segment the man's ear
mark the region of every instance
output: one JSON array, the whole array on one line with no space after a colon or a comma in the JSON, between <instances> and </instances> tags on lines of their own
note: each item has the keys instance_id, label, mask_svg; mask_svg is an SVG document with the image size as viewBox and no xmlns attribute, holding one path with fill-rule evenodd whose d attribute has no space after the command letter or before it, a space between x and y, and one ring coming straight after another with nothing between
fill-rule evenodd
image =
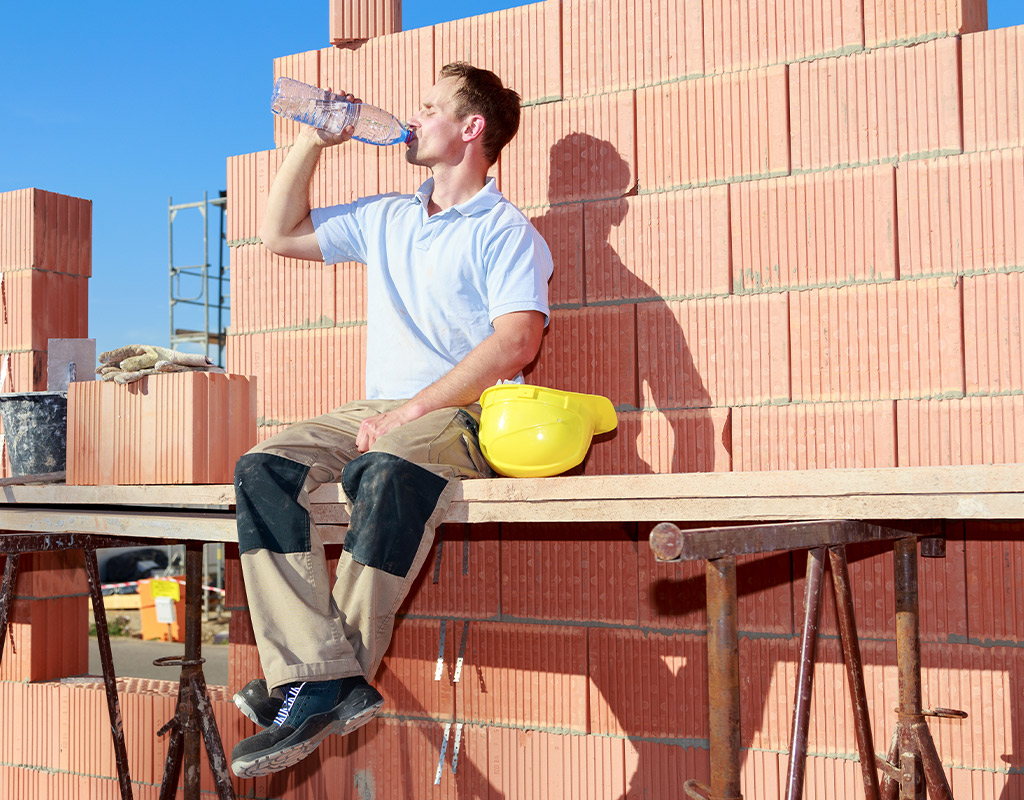
<instances>
[{"instance_id":1,"label":"man's ear","mask_svg":"<svg viewBox=\"0 0 1024 800\"><path fill-rule=\"evenodd\" d=\"M483 134L486 124L484 117L478 114L474 114L465 119L463 130L463 141L468 142L478 138Z\"/></svg>"}]
</instances>

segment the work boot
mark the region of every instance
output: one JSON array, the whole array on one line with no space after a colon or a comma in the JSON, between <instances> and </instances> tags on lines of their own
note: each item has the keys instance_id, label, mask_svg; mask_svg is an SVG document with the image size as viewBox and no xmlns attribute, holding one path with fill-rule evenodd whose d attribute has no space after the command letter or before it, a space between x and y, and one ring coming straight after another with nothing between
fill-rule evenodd
<instances>
[{"instance_id":1,"label":"work boot","mask_svg":"<svg viewBox=\"0 0 1024 800\"><path fill-rule=\"evenodd\" d=\"M383 702L382 696L360 675L342 679L291 684L276 717L267 729L239 742L232 751L232 769L238 777L247 778L280 771L297 763L313 752L324 738L331 734L345 735L367 723L376 715Z\"/></svg>"},{"instance_id":2,"label":"work boot","mask_svg":"<svg viewBox=\"0 0 1024 800\"><path fill-rule=\"evenodd\" d=\"M262 728L267 728L272 724L284 700L284 694L278 690L268 692L266 681L262 679L254 679L233 696L234 703L243 714Z\"/></svg>"}]
</instances>

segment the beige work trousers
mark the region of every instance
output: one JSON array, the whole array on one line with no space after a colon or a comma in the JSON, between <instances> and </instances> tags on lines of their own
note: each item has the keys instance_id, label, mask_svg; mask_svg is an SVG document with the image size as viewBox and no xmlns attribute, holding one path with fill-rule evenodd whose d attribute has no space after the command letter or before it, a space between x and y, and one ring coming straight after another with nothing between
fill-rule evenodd
<instances>
[{"instance_id":1,"label":"beige work trousers","mask_svg":"<svg viewBox=\"0 0 1024 800\"><path fill-rule=\"evenodd\" d=\"M438 410L386 433L370 448L377 456L359 453L354 444L362 419L399 407L403 401L357 401L315 418L291 426L255 447L239 460L235 475L241 563L253 628L268 689L295 681L335 679L359 674L372 679L391 640L395 614L428 556L436 529L445 516L458 479L494 475L480 453L476 432L480 406ZM364 544L349 549L349 539L356 539L354 513L333 583L329 578L323 540L310 516L309 493L321 485L349 478L346 466L361 458L383 466L379 471L391 485L380 495L385 521L370 512L374 531L358 534ZM400 520L396 534L389 531L390 519ZM374 537L394 540L365 546ZM389 549L387 558L371 554ZM370 557L359 555L369 548Z\"/></svg>"}]
</instances>

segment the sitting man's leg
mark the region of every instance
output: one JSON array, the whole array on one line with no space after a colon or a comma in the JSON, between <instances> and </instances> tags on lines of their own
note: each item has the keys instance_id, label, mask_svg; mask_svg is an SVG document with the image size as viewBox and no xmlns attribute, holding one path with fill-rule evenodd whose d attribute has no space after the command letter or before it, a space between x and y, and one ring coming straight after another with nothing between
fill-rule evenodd
<instances>
[{"instance_id":1,"label":"sitting man's leg","mask_svg":"<svg viewBox=\"0 0 1024 800\"><path fill-rule=\"evenodd\" d=\"M268 729L237 744L231 758L235 774L246 777L284 769L305 757L330 733L346 734L373 718L383 700L369 684L390 641L395 613L427 557L436 527L443 519L456 483L451 479L491 474L477 447L475 417L461 409L440 410L385 434L366 455L354 449L360 420L398 404L375 401L351 404L321 417L291 427L242 456L236 470L236 503L243 574L266 683L252 682L235 698L241 710ZM348 498L351 519L332 592L322 540L310 518L308 495L321 484L340 480Z\"/></svg>"}]
</instances>

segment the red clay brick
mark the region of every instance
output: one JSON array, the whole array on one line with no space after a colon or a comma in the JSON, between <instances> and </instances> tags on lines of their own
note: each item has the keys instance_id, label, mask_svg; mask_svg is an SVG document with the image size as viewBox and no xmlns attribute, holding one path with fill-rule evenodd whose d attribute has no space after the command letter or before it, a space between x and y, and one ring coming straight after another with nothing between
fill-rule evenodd
<instances>
[{"instance_id":1,"label":"red clay brick","mask_svg":"<svg viewBox=\"0 0 1024 800\"><path fill-rule=\"evenodd\" d=\"M898 165L897 182L900 274L902 278L943 274L957 274L1019 268L1024 262L1024 235L1018 222L1023 212L1021 197L1024 192L1024 150L1016 149Z\"/></svg>"},{"instance_id":2,"label":"red clay brick","mask_svg":"<svg viewBox=\"0 0 1024 800\"><path fill-rule=\"evenodd\" d=\"M780 750L788 747L791 726L800 648L800 638L770 637L745 637L740 640L739 652L740 666L740 724L742 740L746 746L760 750Z\"/></svg>"},{"instance_id":3,"label":"red clay brick","mask_svg":"<svg viewBox=\"0 0 1024 800\"><path fill-rule=\"evenodd\" d=\"M635 436L641 468L627 470L641 472L649 470L656 472L729 472L732 468L732 427L731 410L720 408L653 412L643 412L638 415L639 433Z\"/></svg>"},{"instance_id":4,"label":"red clay brick","mask_svg":"<svg viewBox=\"0 0 1024 800\"><path fill-rule=\"evenodd\" d=\"M330 41L334 44L357 43L370 38L383 36L401 30L402 12L401 0L331 0L329 4L330 23L329 32Z\"/></svg>"},{"instance_id":5,"label":"red clay brick","mask_svg":"<svg viewBox=\"0 0 1024 800\"><path fill-rule=\"evenodd\" d=\"M337 320L337 273L340 265L326 265L321 262L310 262L276 256L260 244L235 247L232 253L231 279L232 283L232 333L241 334L285 328L332 327Z\"/></svg>"},{"instance_id":6,"label":"red clay brick","mask_svg":"<svg viewBox=\"0 0 1024 800\"><path fill-rule=\"evenodd\" d=\"M1024 395L974 397L944 400L916 400L898 401L896 410L898 466L925 466L1012 463L1024 461Z\"/></svg>"},{"instance_id":7,"label":"red clay brick","mask_svg":"<svg viewBox=\"0 0 1024 800\"><path fill-rule=\"evenodd\" d=\"M279 168L289 151L287 146L279 149L260 152L229 158L227 162L228 204L227 240L233 246L256 243L265 212L267 196ZM322 207L351 201L359 197L377 194L380 184L380 171L379 148L355 142L346 145L330 148L321 157L310 181L309 198L311 206ZM403 190L410 191L410 185L406 185Z\"/></svg>"},{"instance_id":8,"label":"red clay brick","mask_svg":"<svg viewBox=\"0 0 1024 800\"><path fill-rule=\"evenodd\" d=\"M936 746L945 762L975 769L991 770L993 766L1003 767L1022 731L1017 711L1019 694L1019 671L1024 661L1019 647L983 647L972 644L953 647L925 643L922 647L922 691L925 708L940 706L967 711L967 719L945 721L929 724Z\"/></svg>"},{"instance_id":9,"label":"red clay brick","mask_svg":"<svg viewBox=\"0 0 1024 800\"><path fill-rule=\"evenodd\" d=\"M704 748L640 740L636 741L626 740L626 770L629 781L625 796L626 800L641 800L649 798L685 797L684 785L687 780L696 780L706 784L710 781L708 752Z\"/></svg>"},{"instance_id":10,"label":"red clay brick","mask_svg":"<svg viewBox=\"0 0 1024 800\"><path fill-rule=\"evenodd\" d=\"M19 575L12 602L8 642L4 649L0 680L31 681L48 681L85 673L88 668L88 618L89 601L81 556L77 553L37 553L23 555L19 562Z\"/></svg>"},{"instance_id":11,"label":"red clay brick","mask_svg":"<svg viewBox=\"0 0 1024 800\"><path fill-rule=\"evenodd\" d=\"M1024 146L1024 25L966 35L962 38L963 68L963 82L964 148L966 152Z\"/></svg>"},{"instance_id":12,"label":"red clay brick","mask_svg":"<svg viewBox=\"0 0 1024 800\"><path fill-rule=\"evenodd\" d=\"M685 739L704 738L708 735L708 722L703 699L707 697L706 643L702 637L685 634L644 633L638 630L592 628L589 635L590 733L632 737ZM691 702L692 698L700 698L702 702Z\"/></svg>"},{"instance_id":13,"label":"red clay brick","mask_svg":"<svg viewBox=\"0 0 1024 800\"><path fill-rule=\"evenodd\" d=\"M92 201L32 188L0 193L0 272L6 273L18 270L34 269L85 277L91 276L92 212Z\"/></svg>"},{"instance_id":14,"label":"red clay brick","mask_svg":"<svg viewBox=\"0 0 1024 800\"><path fill-rule=\"evenodd\" d=\"M971 640L1009 642L1024 641L1024 613L1020 604L1022 565L1024 561L1024 544L1019 539L1022 524L1015 522L969 521L966 528L966 557L968 630Z\"/></svg>"},{"instance_id":15,"label":"red clay brick","mask_svg":"<svg viewBox=\"0 0 1024 800\"><path fill-rule=\"evenodd\" d=\"M794 401L809 402L915 398L963 393L963 370L961 288L947 280L933 279L791 293L791 328L793 360L792 395Z\"/></svg>"},{"instance_id":16,"label":"red clay brick","mask_svg":"<svg viewBox=\"0 0 1024 800\"><path fill-rule=\"evenodd\" d=\"M632 304L609 306L554 311L541 347L541 353L528 372L527 383L578 392L600 394L609 397L615 405L636 405L635 309Z\"/></svg>"},{"instance_id":17,"label":"red clay brick","mask_svg":"<svg viewBox=\"0 0 1024 800\"><path fill-rule=\"evenodd\" d=\"M311 800L324 800L337 797L341 800L357 800L369 792L378 797L419 797L434 793L444 797L454 797L459 778L450 772L450 760L454 747L455 725L449 727L449 738L439 776L440 788L435 787L446 724L413 720L396 720L379 717L360 730L347 737L329 737L314 754L296 767L256 781L256 797L302 797ZM467 751L473 754L483 735L465 734ZM460 742L460 769L465 768L471 779L470 760L463 761ZM486 781L481 785L486 793ZM486 750L482 758L486 764Z\"/></svg>"},{"instance_id":18,"label":"red clay brick","mask_svg":"<svg viewBox=\"0 0 1024 800\"><path fill-rule=\"evenodd\" d=\"M792 559L789 553L784 552L770 555L744 556L737 559L737 588L739 596L739 608L738 625L740 630L758 634L766 633L787 635L794 633L794 618L799 614L797 608L802 598L795 598L792 592ZM795 563L803 562L797 555Z\"/></svg>"},{"instance_id":19,"label":"red clay brick","mask_svg":"<svg viewBox=\"0 0 1024 800\"><path fill-rule=\"evenodd\" d=\"M348 59L352 77L339 74L344 79L338 84L348 91L361 90L356 95L365 101L389 111L401 120L407 119L418 107L420 102L437 79L437 72L442 64L438 63L435 41L436 27L427 27L376 37L355 49L348 50L333 48L326 51L321 63L321 74L330 79L334 79L331 68L337 68L337 63ZM402 151L401 147L389 148L371 148L371 152Z\"/></svg>"},{"instance_id":20,"label":"red clay brick","mask_svg":"<svg viewBox=\"0 0 1024 800\"><path fill-rule=\"evenodd\" d=\"M864 39L867 47L926 39L938 35L958 34L984 30L988 27L987 0L864 0Z\"/></svg>"},{"instance_id":21,"label":"red clay brick","mask_svg":"<svg viewBox=\"0 0 1024 800\"><path fill-rule=\"evenodd\" d=\"M1024 388L1024 341L1021 336L1024 325L1024 272L970 277L964 280L964 324L966 387L968 393L992 393L1021 392Z\"/></svg>"},{"instance_id":22,"label":"red clay brick","mask_svg":"<svg viewBox=\"0 0 1024 800\"><path fill-rule=\"evenodd\" d=\"M235 460L255 443L255 386L243 376L190 372L147 377L126 386L97 381L73 383L69 388L68 443L68 483L77 485L153 483L231 483ZM239 448L238 452L224 453L229 444ZM233 427L239 428L245 434L231 435Z\"/></svg>"},{"instance_id":23,"label":"red clay brick","mask_svg":"<svg viewBox=\"0 0 1024 800\"><path fill-rule=\"evenodd\" d=\"M448 616L477 619L495 618L501 613L500 594L501 581L499 568L500 556L498 525L481 524L471 525L446 523L439 532L433 555L427 561L401 608L400 613L419 616Z\"/></svg>"},{"instance_id":24,"label":"red clay brick","mask_svg":"<svg viewBox=\"0 0 1024 800\"><path fill-rule=\"evenodd\" d=\"M236 692L252 680L265 677L263 673L257 647L254 643L250 644L241 644L229 643L229 664L228 685L229 691ZM253 733L256 727L253 725ZM251 735L251 732L244 735Z\"/></svg>"},{"instance_id":25,"label":"red clay brick","mask_svg":"<svg viewBox=\"0 0 1024 800\"><path fill-rule=\"evenodd\" d=\"M792 166L795 171L871 163L960 152L962 148L959 89L959 47L957 39L951 38L907 48L885 48L863 53L790 65L790 115L792 130Z\"/></svg>"},{"instance_id":26,"label":"red clay brick","mask_svg":"<svg viewBox=\"0 0 1024 800\"><path fill-rule=\"evenodd\" d=\"M890 165L871 168L828 172L736 184L730 188L730 214L734 292L796 287L831 286L896 278L896 218L895 171Z\"/></svg>"},{"instance_id":27,"label":"red clay brick","mask_svg":"<svg viewBox=\"0 0 1024 800\"><path fill-rule=\"evenodd\" d=\"M470 621L449 626L446 648L461 647L464 624L469 625L462 671L456 687L456 703L460 720L532 728L551 728L582 733L587 730L587 629L561 626L524 625Z\"/></svg>"},{"instance_id":28,"label":"red clay brick","mask_svg":"<svg viewBox=\"0 0 1024 800\"><path fill-rule=\"evenodd\" d=\"M501 547L501 613L515 618L566 621L593 621L628 624L638 624L637 542L629 525L609 524L585 526L579 536L566 536L565 526L560 524L503 525Z\"/></svg>"},{"instance_id":29,"label":"red clay brick","mask_svg":"<svg viewBox=\"0 0 1024 800\"><path fill-rule=\"evenodd\" d=\"M462 61L493 71L502 78L504 84L517 91L525 104L558 99L562 96L562 74L561 9L559 4L535 3L530 5L464 18L434 26L435 73L448 63Z\"/></svg>"},{"instance_id":30,"label":"red clay brick","mask_svg":"<svg viewBox=\"0 0 1024 800\"><path fill-rule=\"evenodd\" d=\"M231 368L241 370L257 379L257 424L261 426L285 424L310 418L364 395L365 347L365 326L353 326L287 331L229 337L227 361ZM308 365L307 379L297 384L294 370L296 364Z\"/></svg>"},{"instance_id":31,"label":"red clay brick","mask_svg":"<svg viewBox=\"0 0 1024 800\"><path fill-rule=\"evenodd\" d=\"M586 302L619 301L624 299L681 298L728 294L731 290L729 235L729 187L722 187L645 195L585 204L584 210Z\"/></svg>"},{"instance_id":32,"label":"red clay brick","mask_svg":"<svg viewBox=\"0 0 1024 800\"><path fill-rule=\"evenodd\" d=\"M47 385L47 353L38 351L29 351L18 353L0 353L0 365L6 364L7 370L6 380L0 387L0 391L17 392L44 391Z\"/></svg>"},{"instance_id":33,"label":"red clay brick","mask_svg":"<svg viewBox=\"0 0 1024 800\"><path fill-rule=\"evenodd\" d=\"M36 269L27 270L7 272L0 281L0 350L47 350L50 339L84 339L89 329L89 278Z\"/></svg>"},{"instance_id":34,"label":"red clay brick","mask_svg":"<svg viewBox=\"0 0 1024 800\"><path fill-rule=\"evenodd\" d=\"M779 66L764 69L662 85L637 91L638 181L644 190L694 186L744 179L782 175L790 173L790 131L789 127L787 67Z\"/></svg>"},{"instance_id":35,"label":"red clay brick","mask_svg":"<svg viewBox=\"0 0 1024 800\"><path fill-rule=\"evenodd\" d=\"M402 618L397 622L390 645L379 670L373 680L374 684L386 699L386 709L389 714L451 721L455 712L454 700L455 692L452 676L455 669L459 642L457 634L464 624L459 621L415 620ZM438 669L442 624L445 631L445 644L443 668L438 676Z\"/></svg>"},{"instance_id":36,"label":"red clay brick","mask_svg":"<svg viewBox=\"0 0 1024 800\"><path fill-rule=\"evenodd\" d=\"M784 294L766 295L672 302L640 303L637 310L639 371L643 407L663 409L733 405L789 400L789 346L788 297Z\"/></svg>"},{"instance_id":37,"label":"red clay brick","mask_svg":"<svg viewBox=\"0 0 1024 800\"><path fill-rule=\"evenodd\" d=\"M663 0L647 3L623 3L616 0L573 0L562 3L562 37L563 69L562 82L567 98L635 88L704 74L703 11L701 0L674 2Z\"/></svg>"},{"instance_id":38,"label":"red clay brick","mask_svg":"<svg viewBox=\"0 0 1024 800\"><path fill-rule=\"evenodd\" d=\"M380 175L382 160L381 150L393 151L397 148L380 148L357 141L329 148L322 154L310 184L310 207L324 207L353 201L361 197L375 195L380 191ZM414 183L401 188L408 193L419 184Z\"/></svg>"},{"instance_id":39,"label":"red clay brick","mask_svg":"<svg viewBox=\"0 0 1024 800\"><path fill-rule=\"evenodd\" d=\"M963 534L961 526L951 523L943 527L936 523L922 523L911 528L923 534L942 534L947 540L947 556L939 559L918 557L921 641L944 642L968 635ZM892 545L884 544L847 546L851 585L859 636L895 639L895 608ZM827 574L823 589L819 629L823 635L838 636L831 579ZM802 556L794 560L797 577L793 592L797 634L802 630L806 561Z\"/></svg>"},{"instance_id":40,"label":"red clay brick","mask_svg":"<svg viewBox=\"0 0 1024 800\"><path fill-rule=\"evenodd\" d=\"M954 797L1015 797L1024 794L1024 775L1019 773L991 772L983 770L963 769L952 768L949 772L949 779ZM1008 755L1000 755L1000 759L1005 761Z\"/></svg>"},{"instance_id":41,"label":"red clay brick","mask_svg":"<svg viewBox=\"0 0 1024 800\"><path fill-rule=\"evenodd\" d=\"M799 0L795 2L783 0L741 0L729 4L704 0L705 72L718 73L787 63L815 56L830 55L862 49L863 45L862 9L860 0Z\"/></svg>"},{"instance_id":42,"label":"red clay brick","mask_svg":"<svg viewBox=\"0 0 1024 800\"><path fill-rule=\"evenodd\" d=\"M819 403L742 407L733 410L733 468L740 471L897 467L895 409L891 400L872 403Z\"/></svg>"},{"instance_id":43,"label":"red clay brick","mask_svg":"<svg viewBox=\"0 0 1024 800\"><path fill-rule=\"evenodd\" d=\"M621 797L626 788L627 772L623 740L534 731L528 731L490 727L485 730L490 761L487 777L491 788L501 797L513 797L523 800L542 800L553 797L595 800L611 796Z\"/></svg>"},{"instance_id":44,"label":"red clay brick","mask_svg":"<svg viewBox=\"0 0 1024 800\"><path fill-rule=\"evenodd\" d=\"M785 782L787 774L787 756L783 753L754 750L743 761L740 774L741 786L748 787L753 796L759 797L783 797L785 793ZM828 792L823 792L813 796L824 796ZM831 766L831 760L826 760L827 765ZM810 762L813 758L809 757L806 761Z\"/></svg>"},{"instance_id":45,"label":"red clay brick","mask_svg":"<svg viewBox=\"0 0 1024 800\"><path fill-rule=\"evenodd\" d=\"M385 109L403 121L410 117L436 80L434 27L426 27L374 38L357 48L350 50L334 48L322 52L321 74L336 90L340 87L353 92L364 101ZM411 192L430 175L428 169L410 167L405 160L405 146L375 147L356 142L352 149L358 151L360 160L377 160L378 189L357 191L356 196L390 191ZM334 171L340 181L359 174Z\"/></svg>"},{"instance_id":46,"label":"red clay brick","mask_svg":"<svg viewBox=\"0 0 1024 800\"><path fill-rule=\"evenodd\" d=\"M584 273L583 232L584 208L581 203L560 206L539 208L529 213L529 218L544 238L551 252L554 264L554 272L549 284L549 303L553 306L582 304L584 297Z\"/></svg>"},{"instance_id":47,"label":"red clay brick","mask_svg":"<svg viewBox=\"0 0 1024 800\"><path fill-rule=\"evenodd\" d=\"M522 207L543 206L571 201L602 199L620 197L630 192L636 183L635 102L633 92L621 92L579 100L570 100L523 108L519 133L504 151L501 162L503 192L512 202Z\"/></svg>"},{"instance_id":48,"label":"red clay brick","mask_svg":"<svg viewBox=\"0 0 1024 800\"><path fill-rule=\"evenodd\" d=\"M232 246L237 243L257 236L258 222L255 216L255 207L253 195L254 187L256 153L249 153L226 158L227 211L225 235L228 243Z\"/></svg>"},{"instance_id":49,"label":"red clay brick","mask_svg":"<svg viewBox=\"0 0 1024 800\"><path fill-rule=\"evenodd\" d=\"M686 410L619 412L617 432L595 438L585 464L585 474L632 474L731 471L731 411L727 408Z\"/></svg>"},{"instance_id":50,"label":"red clay brick","mask_svg":"<svg viewBox=\"0 0 1024 800\"><path fill-rule=\"evenodd\" d=\"M706 613L705 566L702 562L663 563L656 560L649 546L645 546L643 536L646 526L640 526L641 538L638 550L638 564L641 626L657 629L676 629L691 632L701 632L706 630ZM692 528L703 526L695 523L679 526Z\"/></svg>"}]
</instances>

